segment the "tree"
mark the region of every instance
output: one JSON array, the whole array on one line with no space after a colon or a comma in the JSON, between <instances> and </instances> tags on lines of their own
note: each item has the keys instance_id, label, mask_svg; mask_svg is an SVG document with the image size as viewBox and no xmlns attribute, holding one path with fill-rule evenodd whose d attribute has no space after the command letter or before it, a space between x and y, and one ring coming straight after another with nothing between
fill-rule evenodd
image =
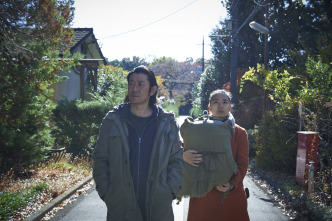
<instances>
[{"instance_id":1,"label":"tree","mask_svg":"<svg viewBox=\"0 0 332 221\"><path fill-rule=\"evenodd\" d=\"M156 75L160 75L164 79L164 83L163 83L166 89L169 93L169 99L173 99L176 94L175 92L174 94L175 89L177 91L178 89L180 77L183 73L180 68L179 63L175 60L171 58L167 58L163 57L165 58L156 59L153 61L151 66L150 67L155 73Z\"/></svg>"},{"instance_id":2,"label":"tree","mask_svg":"<svg viewBox=\"0 0 332 221\"><path fill-rule=\"evenodd\" d=\"M255 7L254 3L250 1L221 1L227 9L230 16L237 6L238 8L237 19L238 27L237 31L229 25L231 21L227 18L219 22L219 25L211 32L210 36L212 43L212 53L215 54L211 63L214 67L212 70L215 72L214 77L215 75L214 81L220 83L216 87L220 89L231 80L230 76L232 59L231 58L231 53L232 41L236 41L238 45L237 56L235 57L237 65L236 70L246 69L250 66L254 66L259 62L263 62L263 44L257 41L255 31L251 30L248 24L248 19L254 14L261 14L260 7ZM237 98L236 94L234 94L234 99L237 105L235 115L243 107L243 101L241 95ZM237 87L237 77L231 83ZM205 105L204 102L207 98L200 97L203 101L202 105ZM233 92L237 93L238 88L235 88ZM237 73L238 77L241 73Z\"/></svg>"},{"instance_id":3,"label":"tree","mask_svg":"<svg viewBox=\"0 0 332 221\"><path fill-rule=\"evenodd\" d=\"M126 78L128 74L128 72L123 69L119 67L114 67L110 65L106 65L101 68L100 73L98 79L98 86L97 90L99 95L103 97L108 97L113 100L112 101L113 106L120 104L124 99L127 91L127 82Z\"/></svg>"},{"instance_id":4,"label":"tree","mask_svg":"<svg viewBox=\"0 0 332 221\"><path fill-rule=\"evenodd\" d=\"M239 46L238 61L239 68L255 67L257 63L263 63L264 55L263 56L264 49L263 38L264 36L256 31L251 29L248 25L250 21L256 21L264 26L265 21L264 10L266 3L268 6L268 27L269 31L268 50L268 64L269 68L274 69L280 68L284 69L288 68L297 69L299 73L304 71L305 62L308 56L312 57L320 53L324 62L328 64L331 60L331 52L332 42L331 38L332 32L331 28L332 16L332 3L328 0L293 1L283 0L237 1L229 0L222 0L227 9L229 14L235 5L240 9L238 21L240 28L238 35ZM229 46L230 34L225 21L220 21L221 29L217 28L212 32L211 37L214 52L224 52ZM221 59L220 54L215 53L215 59Z\"/></svg>"},{"instance_id":5,"label":"tree","mask_svg":"<svg viewBox=\"0 0 332 221\"><path fill-rule=\"evenodd\" d=\"M328 161L332 162L331 156L332 152L328 147L331 143L331 129L332 124L330 119L332 111L332 69L328 64L324 64L321 58L314 59L309 57L306 63L306 77L300 75L296 76L291 75L288 71L279 72L275 70L266 71L261 65L257 65L257 69L251 68L242 78L241 87L245 81L250 81L271 92L269 98L277 104L272 114L277 120L272 123L279 124L283 122L284 131L292 127L290 134L295 134L298 127L298 107L300 102L304 108L302 116L303 122L303 129L307 131L318 131L322 135L320 142L324 144L324 148L321 148L323 153L327 156ZM266 128L259 128L261 134L271 135L264 132ZM269 146L258 143L263 148ZM265 122L266 118L262 124L269 124L272 122ZM261 142L268 139L263 136ZM281 134L275 131L275 134Z\"/></svg>"},{"instance_id":6,"label":"tree","mask_svg":"<svg viewBox=\"0 0 332 221\"><path fill-rule=\"evenodd\" d=\"M229 16L236 5L239 9L238 21L239 27L237 38L239 47L237 59L238 69L249 69L249 67L256 67L257 63L263 64L264 58L264 36L248 26L249 22L254 21L264 25L265 21L265 6L267 3L268 9L268 27L269 31L268 38L268 65L267 69L276 70L280 70L281 74L285 69L292 75L296 75L308 77L305 69L305 65L308 56L314 57L319 53L323 62L329 64L332 59L332 33L331 24L332 20L331 15L332 8L331 1L326 0L296 1L263 0L257 1L245 1L223 0L222 2L227 9ZM219 88L230 80L230 51L231 41L230 34L231 30L228 29L228 17L224 21L220 21L219 25L214 29L210 35L212 43L212 51L214 55L213 61L214 69L217 73L215 80L220 82ZM246 112L251 110L241 110L251 106L247 103L252 101L245 96L240 94L238 100L239 105L236 112ZM262 95L257 94L256 101L263 104ZM267 103L267 109L273 109L273 103Z\"/></svg>"},{"instance_id":7,"label":"tree","mask_svg":"<svg viewBox=\"0 0 332 221\"><path fill-rule=\"evenodd\" d=\"M52 146L53 140L50 134L50 124L49 117L54 106L50 99L52 95L52 90L50 86L58 80L56 74L59 70L68 68L75 63L71 61L68 62L64 59L58 61L60 47L63 57L67 56L66 50L71 43L72 31L69 26L73 18L74 9L72 8L73 0L63 0L59 1L53 0L5 0L1 2L0 19L0 104L0 144L1 148L0 155L0 167L3 169L18 162L27 162L41 159Z\"/></svg>"},{"instance_id":8,"label":"tree","mask_svg":"<svg viewBox=\"0 0 332 221\"><path fill-rule=\"evenodd\" d=\"M194 88L194 82L198 81L198 77L200 73L198 73L198 68L199 64L194 63L189 59L184 62L178 62L171 58L162 57L154 59L150 67L154 71L156 75L161 76L163 80L163 87L160 93L167 98L175 100L178 107L180 107L181 114L189 114L189 110L192 104L192 97L191 93Z\"/></svg>"},{"instance_id":9,"label":"tree","mask_svg":"<svg viewBox=\"0 0 332 221\"><path fill-rule=\"evenodd\" d=\"M113 66L116 67L120 67L124 69L125 70L130 71L134 69L136 67L140 65L144 65L147 66L149 65L148 62L146 62L144 58L141 58L137 56L133 56L132 60L129 58L124 58L120 61L116 60L108 62L108 64Z\"/></svg>"}]
</instances>

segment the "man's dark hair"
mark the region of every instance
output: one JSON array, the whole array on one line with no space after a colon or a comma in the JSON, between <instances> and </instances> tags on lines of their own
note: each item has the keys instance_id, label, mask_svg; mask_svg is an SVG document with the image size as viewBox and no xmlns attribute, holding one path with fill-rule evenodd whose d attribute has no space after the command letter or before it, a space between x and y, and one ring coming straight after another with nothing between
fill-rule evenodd
<instances>
[{"instance_id":1,"label":"man's dark hair","mask_svg":"<svg viewBox=\"0 0 332 221\"><path fill-rule=\"evenodd\" d=\"M147 76L149 83L150 86L149 91L150 92L153 86L156 86L157 88L158 89L158 86L155 75L153 71L147 67L143 65L141 65L135 68L131 71L129 73L127 76L127 81L129 85L130 76L133 74L144 74ZM157 103L157 94L158 90L157 90L155 94L151 96L150 97L149 102L149 106L152 108L154 108L156 103ZM130 102L129 99L129 95L127 94L124 101L126 103Z\"/></svg>"}]
</instances>

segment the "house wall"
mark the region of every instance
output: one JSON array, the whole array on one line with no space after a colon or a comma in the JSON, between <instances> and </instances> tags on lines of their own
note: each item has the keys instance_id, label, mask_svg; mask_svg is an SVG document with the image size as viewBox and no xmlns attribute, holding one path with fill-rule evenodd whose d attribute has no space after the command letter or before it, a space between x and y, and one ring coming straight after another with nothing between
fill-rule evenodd
<instances>
[{"instance_id":1,"label":"house wall","mask_svg":"<svg viewBox=\"0 0 332 221\"><path fill-rule=\"evenodd\" d=\"M63 72L58 74L61 76L65 76L69 78L64 81L60 82L59 81L56 85L55 94L55 100L58 101L63 99L66 98L69 100L79 99L80 97L80 78L79 74L76 73L72 67L70 73L65 73ZM79 71L76 67L77 72Z\"/></svg>"},{"instance_id":2,"label":"house wall","mask_svg":"<svg viewBox=\"0 0 332 221\"><path fill-rule=\"evenodd\" d=\"M87 92L89 92L89 88L86 88L85 81L86 81L88 72L86 68L84 68L84 87L82 84L80 76L81 66L78 66L71 68L69 73L61 72L58 74L61 76L65 76L69 78L58 83L53 87L55 90L53 98L56 102L63 99L67 98L68 100L81 99L88 100L89 96ZM73 51L73 53L80 53L84 55L83 59L99 59L103 58L102 54L98 50L96 43L93 43L93 37L88 37L82 44ZM81 94L81 87L82 88L84 95ZM86 63L84 64L82 63L83 66L87 65Z\"/></svg>"}]
</instances>

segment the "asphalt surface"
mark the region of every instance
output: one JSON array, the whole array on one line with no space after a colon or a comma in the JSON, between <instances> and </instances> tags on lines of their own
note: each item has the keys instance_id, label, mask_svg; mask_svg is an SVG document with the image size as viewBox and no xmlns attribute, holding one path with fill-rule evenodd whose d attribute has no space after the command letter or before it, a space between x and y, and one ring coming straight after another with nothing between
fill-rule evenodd
<instances>
[{"instance_id":1,"label":"asphalt surface","mask_svg":"<svg viewBox=\"0 0 332 221\"><path fill-rule=\"evenodd\" d=\"M54 217L49 220L53 221L105 221L107 209L103 201L99 197L95 189L95 186L92 186L85 195L81 195L77 200L58 211ZM250 196L248 199L248 211L251 221L287 221L291 219L283 214L282 210L277 207L278 203L274 200L273 196L268 194L265 188L253 181L250 177L246 176L244 182L244 186L249 188L250 192ZM174 200L173 202L173 208L175 221L185 221L187 217L188 206L189 202L189 198L184 198L178 206Z\"/></svg>"},{"instance_id":2,"label":"asphalt surface","mask_svg":"<svg viewBox=\"0 0 332 221\"><path fill-rule=\"evenodd\" d=\"M63 209L58 211L54 217L49 220L51 221L105 221L106 217L107 209L105 203L99 198L98 194L95 189L95 185L89 189L85 195L81 195L77 200L66 206Z\"/></svg>"},{"instance_id":3,"label":"asphalt surface","mask_svg":"<svg viewBox=\"0 0 332 221\"><path fill-rule=\"evenodd\" d=\"M103 201L99 197L95 189L95 184L85 194L81 195L74 201L57 212L54 217L49 220L53 221L105 221L106 217L107 209ZM282 210L278 208L278 204L274 199L273 195L268 194L266 189L254 181L247 175L244 180L244 186L249 188L250 192L250 196L248 199L248 211L251 221L283 221L290 220L290 218L284 214ZM178 206L174 200L173 202L173 208L175 221L185 221L187 217L188 206L189 202L189 198L184 198ZM75 189L79 189L82 184L81 182L79 185L73 188L62 196L57 201L68 198L72 194ZM177 119L179 124L181 124L185 118L185 115ZM30 218L26 220L40 220L40 212L39 216L33 216L36 218ZM52 203L46 206L48 210L56 205ZM41 211L45 210L44 207Z\"/></svg>"}]
</instances>

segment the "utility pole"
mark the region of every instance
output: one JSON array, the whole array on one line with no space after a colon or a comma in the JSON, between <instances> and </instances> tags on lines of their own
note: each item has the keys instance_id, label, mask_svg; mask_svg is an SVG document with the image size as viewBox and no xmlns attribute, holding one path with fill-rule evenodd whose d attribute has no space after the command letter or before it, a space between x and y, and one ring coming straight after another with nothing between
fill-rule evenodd
<instances>
[{"instance_id":1,"label":"utility pole","mask_svg":"<svg viewBox=\"0 0 332 221\"><path fill-rule=\"evenodd\" d=\"M267 71L268 55L268 34L265 34L265 42L264 59L264 67ZM268 1L266 1L265 10L265 26L268 30ZM265 114L266 110L267 91L265 90L264 89L264 93L263 110L263 114Z\"/></svg>"},{"instance_id":2,"label":"utility pole","mask_svg":"<svg viewBox=\"0 0 332 221\"><path fill-rule=\"evenodd\" d=\"M233 109L235 112L237 109L237 66L238 46L238 39L237 35L238 31L238 2L232 5L234 5L233 7L235 8L231 8L232 25L231 46L231 56L230 77L230 90L232 94L232 102L234 106Z\"/></svg>"},{"instance_id":3,"label":"utility pole","mask_svg":"<svg viewBox=\"0 0 332 221\"><path fill-rule=\"evenodd\" d=\"M204 35L203 37L202 50L202 72L204 72L204 68L205 64L204 59Z\"/></svg>"}]
</instances>

